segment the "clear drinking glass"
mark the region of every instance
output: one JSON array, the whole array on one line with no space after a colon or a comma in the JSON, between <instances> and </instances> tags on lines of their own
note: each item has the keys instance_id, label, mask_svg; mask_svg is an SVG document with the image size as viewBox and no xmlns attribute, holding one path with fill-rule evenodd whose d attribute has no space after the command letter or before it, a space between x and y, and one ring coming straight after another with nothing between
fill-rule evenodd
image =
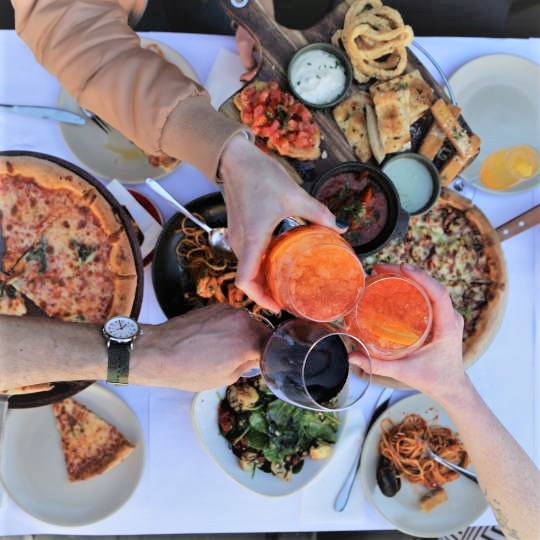
<instances>
[{"instance_id":1,"label":"clear drinking glass","mask_svg":"<svg viewBox=\"0 0 540 540\"><path fill-rule=\"evenodd\" d=\"M368 350L360 340L330 325L299 319L293 319L282 324L273 332L266 345L261 362L261 372L266 383L275 396L292 405L311 410L329 412L344 410L358 403L371 383L371 358ZM368 358L370 368L368 373L364 373L350 366L347 355L354 349Z\"/></svg>"},{"instance_id":2,"label":"clear drinking glass","mask_svg":"<svg viewBox=\"0 0 540 540\"><path fill-rule=\"evenodd\" d=\"M345 329L364 343L375 360L394 360L402 358L417 350L426 342L431 330L433 318L431 303L425 291L414 281L402 275L394 274L381 274L367 279L364 295L353 310L345 319Z\"/></svg>"},{"instance_id":3,"label":"clear drinking glass","mask_svg":"<svg viewBox=\"0 0 540 540\"><path fill-rule=\"evenodd\" d=\"M297 227L282 234L275 238L268 249L264 264L264 270L267 287L271 296L281 308L298 317L319 322L333 321L342 317L354 307L364 288L365 275L361 264L350 245L337 233L327 228L314 225Z\"/></svg>"}]
</instances>

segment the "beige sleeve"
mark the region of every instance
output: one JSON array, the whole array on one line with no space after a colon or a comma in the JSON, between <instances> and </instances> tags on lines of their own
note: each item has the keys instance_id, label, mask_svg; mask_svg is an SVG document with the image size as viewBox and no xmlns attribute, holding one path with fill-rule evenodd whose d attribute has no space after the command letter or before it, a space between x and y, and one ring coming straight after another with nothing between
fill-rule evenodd
<instances>
[{"instance_id":1,"label":"beige sleeve","mask_svg":"<svg viewBox=\"0 0 540 540\"><path fill-rule=\"evenodd\" d=\"M181 73L177 68L154 53L141 48L138 36L127 24L127 13L117 0L11 0L16 12L16 31L32 50L38 62L59 79L64 88L83 106L91 110L120 131L147 153L162 152L192 164L213 180L216 176L219 159L225 145L232 136L242 130L240 125L215 111L210 104L209 97L202 87Z\"/></svg>"}]
</instances>

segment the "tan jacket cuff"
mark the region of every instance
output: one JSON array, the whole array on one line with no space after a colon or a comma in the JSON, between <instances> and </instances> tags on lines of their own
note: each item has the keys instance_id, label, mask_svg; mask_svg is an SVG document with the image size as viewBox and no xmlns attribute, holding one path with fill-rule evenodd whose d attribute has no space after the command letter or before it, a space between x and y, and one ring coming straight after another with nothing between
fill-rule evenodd
<instances>
[{"instance_id":1,"label":"tan jacket cuff","mask_svg":"<svg viewBox=\"0 0 540 540\"><path fill-rule=\"evenodd\" d=\"M193 96L182 101L170 115L166 122L162 133L161 144L162 151L176 158L189 163L196 167L209 179L215 182L222 152L229 141L232 137L243 132L243 127L237 122L227 118L212 108L207 96Z\"/></svg>"}]
</instances>

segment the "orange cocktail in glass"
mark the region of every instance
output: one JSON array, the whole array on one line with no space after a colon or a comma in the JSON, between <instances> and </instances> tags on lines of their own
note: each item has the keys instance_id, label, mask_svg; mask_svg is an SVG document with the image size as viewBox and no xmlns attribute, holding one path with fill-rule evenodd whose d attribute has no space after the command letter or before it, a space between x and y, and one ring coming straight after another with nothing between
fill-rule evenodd
<instances>
[{"instance_id":1,"label":"orange cocktail in glass","mask_svg":"<svg viewBox=\"0 0 540 540\"><path fill-rule=\"evenodd\" d=\"M271 295L280 307L298 317L319 322L335 321L353 309L363 291L365 278L362 266L350 245L339 235L333 231L321 226L309 225L295 228L277 237L271 244L267 252L264 267L267 286Z\"/></svg>"},{"instance_id":2,"label":"orange cocktail in glass","mask_svg":"<svg viewBox=\"0 0 540 540\"><path fill-rule=\"evenodd\" d=\"M346 319L347 328L352 334L362 340L374 358L394 360L406 356L420 347L426 340L430 332L432 323L432 310L430 301L423 289L412 280L400 275L378 275L367 280L364 294L354 310Z\"/></svg>"}]
</instances>

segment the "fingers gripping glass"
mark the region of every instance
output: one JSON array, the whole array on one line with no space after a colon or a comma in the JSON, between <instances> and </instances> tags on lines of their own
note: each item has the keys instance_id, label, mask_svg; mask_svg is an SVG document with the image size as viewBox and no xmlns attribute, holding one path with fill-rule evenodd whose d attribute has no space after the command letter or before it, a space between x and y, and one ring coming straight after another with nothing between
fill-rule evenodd
<instances>
[{"instance_id":1,"label":"fingers gripping glass","mask_svg":"<svg viewBox=\"0 0 540 540\"><path fill-rule=\"evenodd\" d=\"M273 331L275 330L275 326L269 319L262 315L254 313L248 310L246 310L249 316L253 319L264 324ZM248 370L242 374L242 377L247 378L252 378L260 375L261 371L260 367L255 367Z\"/></svg>"}]
</instances>

